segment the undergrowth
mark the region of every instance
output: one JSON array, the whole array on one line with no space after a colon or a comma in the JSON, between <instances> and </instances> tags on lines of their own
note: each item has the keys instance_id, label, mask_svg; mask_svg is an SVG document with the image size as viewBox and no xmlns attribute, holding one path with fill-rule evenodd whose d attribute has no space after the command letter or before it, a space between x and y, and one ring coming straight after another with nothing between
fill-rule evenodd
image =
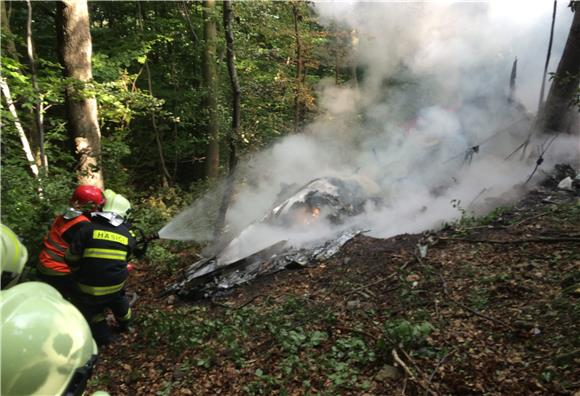
<instances>
[{"instance_id":1,"label":"undergrowth","mask_svg":"<svg viewBox=\"0 0 580 396\"><path fill-rule=\"evenodd\" d=\"M429 322L412 322L404 319L385 322L382 326L382 334L376 339L365 334L362 323L350 329L335 329L336 313L329 312L325 305L301 298L291 297L278 306L267 302L259 308L247 307L226 310L217 316L207 308L191 306L180 307L171 312L157 310L142 314L139 320L144 333L142 349L155 350L162 346L168 348L176 355L188 351L187 355L192 366L202 370L212 370L224 359L231 360L239 370L251 368L253 379L243 385L243 390L247 395L269 394L275 391L282 394L296 384L321 390L323 394L337 394L342 390L363 391L369 387L370 378L363 374L372 365L379 366L390 360L390 350L399 346L406 348L417 348L424 344L433 327ZM256 365L255 360L273 362L269 365Z\"/></svg>"}]
</instances>

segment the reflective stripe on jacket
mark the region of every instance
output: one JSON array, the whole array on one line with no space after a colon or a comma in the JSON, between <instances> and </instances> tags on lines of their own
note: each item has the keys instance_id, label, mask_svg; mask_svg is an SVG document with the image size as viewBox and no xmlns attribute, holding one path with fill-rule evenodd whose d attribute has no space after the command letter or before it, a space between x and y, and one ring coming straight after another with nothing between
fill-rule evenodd
<instances>
[{"instance_id":1,"label":"reflective stripe on jacket","mask_svg":"<svg viewBox=\"0 0 580 396\"><path fill-rule=\"evenodd\" d=\"M59 215L54 221L48 234L45 238L43 243L43 247L39 255L39 261L38 270L47 275L61 276L70 274L70 268L66 263L64 257L65 253L70 244L65 240L63 235L72 227L81 223L89 222L89 220L84 214L71 219L65 219L64 215Z\"/></svg>"},{"instance_id":2,"label":"reflective stripe on jacket","mask_svg":"<svg viewBox=\"0 0 580 396\"><path fill-rule=\"evenodd\" d=\"M80 291L86 294L97 296L101 296L115 293L121 291L125 285L125 281L119 284L108 286L94 286L86 285L79 283L76 283Z\"/></svg>"},{"instance_id":3,"label":"reflective stripe on jacket","mask_svg":"<svg viewBox=\"0 0 580 396\"><path fill-rule=\"evenodd\" d=\"M82 227L71 243L66 255L67 262L70 266L75 280L80 291L85 294L95 296L105 296L122 291L128 276L127 265L128 256L133 252L136 241L125 222L115 227L104 218L94 217L88 225Z\"/></svg>"}]
</instances>

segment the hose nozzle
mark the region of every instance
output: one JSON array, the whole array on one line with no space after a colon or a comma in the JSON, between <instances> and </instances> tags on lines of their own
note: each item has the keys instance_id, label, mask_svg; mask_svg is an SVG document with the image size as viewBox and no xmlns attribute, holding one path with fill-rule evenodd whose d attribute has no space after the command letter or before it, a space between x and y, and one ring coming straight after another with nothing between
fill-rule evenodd
<instances>
[{"instance_id":1,"label":"hose nozzle","mask_svg":"<svg viewBox=\"0 0 580 396\"><path fill-rule=\"evenodd\" d=\"M154 232L154 233L144 238L146 242L149 242L160 238L159 234L158 232Z\"/></svg>"}]
</instances>

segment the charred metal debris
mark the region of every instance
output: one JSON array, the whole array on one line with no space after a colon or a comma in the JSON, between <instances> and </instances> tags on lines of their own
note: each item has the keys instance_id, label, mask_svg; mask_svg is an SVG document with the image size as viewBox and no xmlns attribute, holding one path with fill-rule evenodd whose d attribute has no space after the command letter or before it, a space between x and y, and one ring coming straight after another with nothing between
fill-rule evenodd
<instances>
[{"instance_id":1,"label":"charred metal debris","mask_svg":"<svg viewBox=\"0 0 580 396\"><path fill-rule=\"evenodd\" d=\"M314 266L319 262L328 259L338 252L343 245L364 231L360 229L345 228L344 224L347 218L355 216L363 212L367 204L380 205L380 200L369 197L369 192L355 179L343 179L335 177L325 177L316 179L297 189L287 185L279 197L279 201L262 220L249 226L241 232L214 256L201 259L190 266L176 282L166 288L163 295L173 294L194 299L211 297L227 293L234 287L248 282L257 277L275 273L284 269ZM296 247L289 240L282 238L273 241L261 240L250 249L246 247L242 248L249 234L255 233L261 227L270 227L274 230L287 230L298 233L319 222L325 222L342 229L331 239L326 238Z\"/></svg>"}]
</instances>

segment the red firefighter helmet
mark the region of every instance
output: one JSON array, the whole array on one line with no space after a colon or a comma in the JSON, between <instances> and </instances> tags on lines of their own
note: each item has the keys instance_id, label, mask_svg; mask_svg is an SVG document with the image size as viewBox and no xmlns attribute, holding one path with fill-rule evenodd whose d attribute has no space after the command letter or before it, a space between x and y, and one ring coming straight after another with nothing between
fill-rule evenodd
<instances>
[{"instance_id":1,"label":"red firefighter helmet","mask_svg":"<svg viewBox=\"0 0 580 396\"><path fill-rule=\"evenodd\" d=\"M92 204L99 207L105 203L105 198L103 193L101 189L95 186L89 185L81 185L75 189L71 198L71 204L76 204L84 206Z\"/></svg>"}]
</instances>

